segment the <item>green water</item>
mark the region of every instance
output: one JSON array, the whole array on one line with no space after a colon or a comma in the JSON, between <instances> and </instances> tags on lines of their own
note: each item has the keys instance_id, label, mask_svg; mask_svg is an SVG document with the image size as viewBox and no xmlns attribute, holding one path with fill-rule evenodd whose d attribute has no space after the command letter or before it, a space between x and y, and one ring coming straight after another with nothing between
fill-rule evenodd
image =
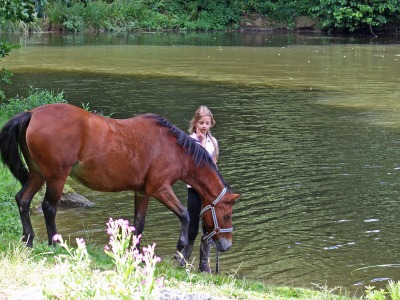
<instances>
[{"instance_id":1,"label":"green water","mask_svg":"<svg viewBox=\"0 0 400 300\"><path fill-rule=\"evenodd\" d=\"M91 108L122 118L145 112L159 113L185 130L195 110L201 104L209 105L218 123L213 131L220 144L221 152L219 167L223 176L236 191L245 194L234 210L234 245L230 251L221 255L220 270L264 281L268 283L312 287L317 284L333 287L341 285L355 292L368 284L383 286L389 279L400 280L400 269L394 266L400 263L399 242L399 204L400 143L399 128L400 92L399 87L400 49L398 40L391 38L338 38L310 35L278 35L273 33L147 34L89 36L45 34L19 38L22 48L11 52L4 65L15 73L13 86L7 89L8 96L27 93L29 85L63 92L69 102L78 105L88 102ZM105 223L109 217L131 218L133 213L132 193L108 194L93 192L72 182L73 187L97 204L93 208L61 209L57 217L59 232L64 235L80 236L106 244ZM156 241L158 255L172 257L179 232L178 218L154 200L149 208L143 243ZM35 215L34 222L38 235L45 235L43 216ZM179 198L185 203L185 186L180 182L174 187Z\"/></svg>"}]
</instances>

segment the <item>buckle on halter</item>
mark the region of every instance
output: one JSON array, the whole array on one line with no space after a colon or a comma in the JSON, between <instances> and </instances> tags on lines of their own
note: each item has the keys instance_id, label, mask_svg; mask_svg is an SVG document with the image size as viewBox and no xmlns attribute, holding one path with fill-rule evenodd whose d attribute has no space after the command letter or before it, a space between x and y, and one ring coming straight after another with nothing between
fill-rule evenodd
<instances>
[{"instance_id":1,"label":"buckle on halter","mask_svg":"<svg viewBox=\"0 0 400 300\"><path fill-rule=\"evenodd\" d=\"M216 233L214 234L218 234L222 231L221 230L219 227L215 227L213 231Z\"/></svg>"}]
</instances>

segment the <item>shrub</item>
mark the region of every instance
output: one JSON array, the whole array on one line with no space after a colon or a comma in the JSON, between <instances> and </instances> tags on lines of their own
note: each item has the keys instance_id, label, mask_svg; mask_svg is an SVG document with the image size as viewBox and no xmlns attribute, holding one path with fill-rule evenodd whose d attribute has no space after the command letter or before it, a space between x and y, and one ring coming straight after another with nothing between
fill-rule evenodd
<instances>
[{"instance_id":1,"label":"shrub","mask_svg":"<svg viewBox=\"0 0 400 300\"><path fill-rule=\"evenodd\" d=\"M160 260L154 253L155 244L147 247L143 247L142 254L136 246L139 244L140 236L133 235L134 227L130 226L128 221L120 219L114 221L111 217L107 225L107 232L110 236L109 245L105 247L105 252L111 257L114 263L114 270L110 271L101 272L97 270L93 271L91 265L91 259L88 253L84 239L76 238L77 248L75 249L69 246L60 235L54 236L54 240L60 243L61 247L65 248L66 254L61 254L57 256L59 273L59 278L53 279L51 285L44 285L44 293L47 298L90 299L102 298L107 299L152 299L152 294L155 287L162 286L162 280L156 279L154 275L156 264ZM54 280L59 280L61 287L55 288Z\"/></svg>"},{"instance_id":2,"label":"shrub","mask_svg":"<svg viewBox=\"0 0 400 300\"><path fill-rule=\"evenodd\" d=\"M44 90L35 89L31 87L27 98L19 97L12 98L7 102L0 104L0 119L4 122L19 112L29 110L35 107L40 106L45 104L56 103L66 103L62 92L56 94L50 91Z\"/></svg>"},{"instance_id":3,"label":"shrub","mask_svg":"<svg viewBox=\"0 0 400 300\"><path fill-rule=\"evenodd\" d=\"M396 0L373 0L367 1L327 0L321 0L313 9L317 16L321 17L323 27L324 27L330 30L338 29L352 31L363 29L379 28L391 22L398 20L398 15L400 11L400 2Z\"/></svg>"}]
</instances>

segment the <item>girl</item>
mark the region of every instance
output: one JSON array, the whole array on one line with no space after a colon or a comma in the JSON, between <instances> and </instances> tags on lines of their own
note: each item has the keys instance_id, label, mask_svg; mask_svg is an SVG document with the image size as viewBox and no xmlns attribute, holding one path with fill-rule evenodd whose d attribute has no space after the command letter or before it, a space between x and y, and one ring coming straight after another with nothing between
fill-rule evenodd
<instances>
[{"instance_id":1,"label":"girl","mask_svg":"<svg viewBox=\"0 0 400 300\"><path fill-rule=\"evenodd\" d=\"M196 111L190 123L189 131L190 137L203 146L212 158L216 165L219 152L217 140L211 134L210 130L216 123L210 110L205 106L200 106ZM181 253L183 257L177 258L181 265L185 265L187 261L188 261L193 249L194 242L198 234L201 208L201 200L198 194L189 185L188 188L187 209L190 217L189 230L189 244ZM209 262L210 244L203 241L202 237L200 247L200 252L199 271L204 272L211 273Z\"/></svg>"}]
</instances>

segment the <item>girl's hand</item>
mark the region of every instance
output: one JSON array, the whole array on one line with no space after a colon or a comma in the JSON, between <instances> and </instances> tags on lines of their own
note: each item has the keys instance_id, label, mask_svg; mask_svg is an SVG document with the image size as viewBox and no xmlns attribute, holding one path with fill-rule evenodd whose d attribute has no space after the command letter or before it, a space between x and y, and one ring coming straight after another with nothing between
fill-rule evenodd
<instances>
[{"instance_id":1,"label":"girl's hand","mask_svg":"<svg viewBox=\"0 0 400 300\"><path fill-rule=\"evenodd\" d=\"M196 134L199 140L203 146L204 147L206 143L206 138L204 134L199 130L197 128L196 133Z\"/></svg>"}]
</instances>

